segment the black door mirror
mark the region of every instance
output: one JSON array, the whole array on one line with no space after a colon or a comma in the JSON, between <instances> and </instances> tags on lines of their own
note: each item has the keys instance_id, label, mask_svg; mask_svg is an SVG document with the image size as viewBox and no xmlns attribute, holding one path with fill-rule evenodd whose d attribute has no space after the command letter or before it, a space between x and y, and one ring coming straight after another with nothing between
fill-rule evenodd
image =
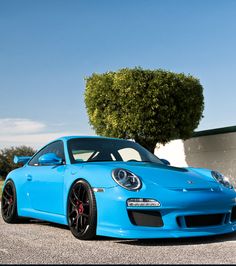
<instances>
[{"instance_id":1,"label":"black door mirror","mask_svg":"<svg viewBox=\"0 0 236 266\"><path fill-rule=\"evenodd\" d=\"M164 164L168 166L169 164L170 166L170 162L168 160L164 159L160 159Z\"/></svg>"}]
</instances>

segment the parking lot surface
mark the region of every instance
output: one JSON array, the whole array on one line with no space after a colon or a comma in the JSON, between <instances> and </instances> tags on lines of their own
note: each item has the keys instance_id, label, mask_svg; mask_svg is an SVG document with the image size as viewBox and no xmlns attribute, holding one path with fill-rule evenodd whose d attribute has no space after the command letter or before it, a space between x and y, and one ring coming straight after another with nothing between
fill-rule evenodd
<instances>
[{"instance_id":1,"label":"parking lot surface","mask_svg":"<svg viewBox=\"0 0 236 266\"><path fill-rule=\"evenodd\" d=\"M127 264L164 264L169 263L176 264L180 263L184 264L199 263L212 264L217 263L227 263L236 264L236 233L221 236L181 239L166 239L144 240L127 240L99 237L95 240L91 241L81 241L73 237L68 228L50 223L38 221L32 221L19 224L6 224L0 217L0 238L1 242L0 249L0 263L37 263L41 264L48 263L66 263L87 264L91 263L96 264L110 263Z\"/></svg>"}]
</instances>

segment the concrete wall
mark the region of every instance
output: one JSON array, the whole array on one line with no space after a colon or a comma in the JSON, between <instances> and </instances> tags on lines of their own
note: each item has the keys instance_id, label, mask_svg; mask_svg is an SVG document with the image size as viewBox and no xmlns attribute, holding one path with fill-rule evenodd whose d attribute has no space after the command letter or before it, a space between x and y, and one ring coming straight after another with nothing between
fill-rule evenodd
<instances>
[{"instance_id":1,"label":"concrete wall","mask_svg":"<svg viewBox=\"0 0 236 266\"><path fill-rule=\"evenodd\" d=\"M180 140L176 140L172 141L164 146L159 144L159 148L156 148L155 153L159 158L164 158L170 161L171 165L176 166L186 166L201 167L216 170L220 172L229 177L235 188L236 186L236 132L221 133L210 135L197 136L184 141Z\"/></svg>"}]
</instances>

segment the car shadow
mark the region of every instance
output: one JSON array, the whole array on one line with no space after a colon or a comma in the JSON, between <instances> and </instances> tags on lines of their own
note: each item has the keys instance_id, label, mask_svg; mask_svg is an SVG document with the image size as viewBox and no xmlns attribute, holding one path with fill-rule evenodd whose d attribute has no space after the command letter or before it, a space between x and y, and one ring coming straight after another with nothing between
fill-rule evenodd
<instances>
[{"instance_id":1,"label":"car shadow","mask_svg":"<svg viewBox=\"0 0 236 266\"><path fill-rule=\"evenodd\" d=\"M231 241L236 241L236 232L233 233L230 233L221 235L211 236L194 237L180 238L167 238L145 239L125 239L117 238L102 236L98 236L93 240L90 241L112 241L116 243L125 245L146 246L171 246L192 245L216 243ZM66 230L70 230L68 226L60 224L49 222L33 219L29 219L31 220L24 220L20 223L29 224L35 224L43 226L47 226Z\"/></svg>"},{"instance_id":2,"label":"car shadow","mask_svg":"<svg viewBox=\"0 0 236 266\"><path fill-rule=\"evenodd\" d=\"M224 242L231 241L236 241L236 232L232 233L230 233L222 235L212 236L193 237L183 238L167 238L149 239L145 239L125 240L120 240L116 242L122 244L126 245L147 246L171 246L192 245L199 245Z\"/></svg>"},{"instance_id":3,"label":"car shadow","mask_svg":"<svg viewBox=\"0 0 236 266\"><path fill-rule=\"evenodd\" d=\"M49 222L39 220L33 219L31 220L29 220L28 223L32 224L36 224L44 226L57 227L55 228L65 229L69 230L69 229L68 225L60 224Z\"/></svg>"},{"instance_id":4,"label":"car shadow","mask_svg":"<svg viewBox=\"0 0 236 266\"><path fill-rule=\"evenodd\" d=\"M69 227L66 225L54 223L40 220L34 219L30 219L24 218L26 219L22 219L20 222L20 224L34 224L44 226L57 227L55 228L65 229L69 230Z\"/></svg>"}]
</instances>

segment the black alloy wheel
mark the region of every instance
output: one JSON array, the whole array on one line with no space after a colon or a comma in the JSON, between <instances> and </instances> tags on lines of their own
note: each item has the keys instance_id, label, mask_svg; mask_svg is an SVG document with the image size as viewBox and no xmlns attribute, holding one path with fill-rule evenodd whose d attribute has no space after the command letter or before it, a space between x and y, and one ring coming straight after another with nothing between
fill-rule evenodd
<instances>
[{"instance_id":1,"label":"black alloy wheel","mask_svg":"<svg viewBox=\"0 0 236 266\"><path fill-rule=\"evenodd\" d=\"M8 223L15 223L19 221L19 218L17 212L17 204L16 191L15 186L12 180L8 180L5 185L2 193L1 210L2 216L4 221Z\"/></svg>"},{"instance_id":2,"label":"black alloy wheel","mask_svg":"<svg viewBox=\"0 0 236 266\"><path fill-rule=\"evenodd\" d=\"M95 198L94 193L91 187L86 181L81 179L74 183L71 188L68 197L67 218L69 227L73 235L77 238L83 240L93 239L96 235L97 215L96 202Z\"/></svg>"}]
</instances>

